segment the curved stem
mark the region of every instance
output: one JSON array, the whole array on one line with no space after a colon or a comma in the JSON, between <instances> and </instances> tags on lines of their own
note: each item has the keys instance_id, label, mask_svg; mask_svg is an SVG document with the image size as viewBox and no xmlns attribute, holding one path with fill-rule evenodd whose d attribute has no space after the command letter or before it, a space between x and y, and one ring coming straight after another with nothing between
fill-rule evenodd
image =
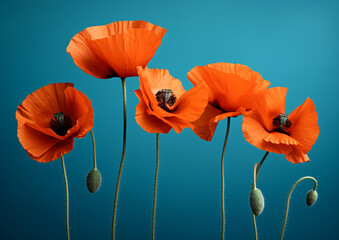
<instances>
[{"instance_id":1,"label":"curved stem","mask_svg":"<svg viewBox=\"0 0 339 240\"><path fill-rule=\"evenodd\" d=\"M221 239L224 240L225 228L225 209L224 204L225 206L224 193L224 159L226 146L227 144L230 127L230 117L228 117L227 120L227 127L224 144L223 147L221 162L221 203L222 221L222 234Z\"/></svg>"},{"instance_id":2,"label":"curved stem","mask_svg":"<svg viewBox=\"0 0 339 240\"><path fill-rule=\"evenodd\" d=\"M290 191L287 199L287 203L285 212L285 216L282 230L280 238L280 240L284 239L283 238L284 232L287 220L288 213L289 209L290 198L294 189L298 183L306 179L308 179L313 180L314 184L315 184L313 190L316 190L317 186L317 180L314 178L310 176L305 176L296 181L292 187Z\"/></svg>"},{"instance_id":3,"label":"curved stem","mask_svg":"<svg viewBox=\"0 0 339 240\"><path fill-rule=\"evenodd\" d=\"M268 151L267 151L260 162L261 163L256 163L254 168L253 179L252 189L254 189L256 188L256 184L259 172L260 169L265 160L269 153ZM252 211L252 218L254 229L255 236L255 240L259 239L258 238L257 231L257 229L255 216Z\"/></svg>"},{"instance_id":4,"label":"curved stem","mask_svg":"<svg viewBox=\"0 0 339 240\"><path fill-rule=\"evenodd\" d=\"M252 189L256 189L257 176L258 172L258 167L259 163L255 163L254 169L253 172L253 182Z\"/></svg>"},{"instance_id":5,"label":"curved stem","mask_svg":"<svg viewBox=\"0 0 339 240\"><path fill-rule=\"evenodd\" d=\"M68 187L67 176L64 162L64 158L65 157L61 156L61 160L62 164L64 179L65 183L66 197L66 228L67 236L67 240L70 240L69 223L69 198Z\"/></svg>"},{"instance_id":6,"label":"curved stem","mask_svg":"<svg viewBox=\"0 0 339 240\"><path fill-rule=\"evenodd\" d=\"M253 189L255 184L256 185L257 180L259 172L260 169L263 164L269 153L268 151L267 151L260 162L261 163L257 163L258 165L256 169L256 178L255 183L253 182L252 187Z\"/></svg>"},{"instance_id":7,"label":"curved stem","mask_svg":"<svg viewBox=\"0 0 339 240\"><path fill-rule=\"evenodd\" d=\"M159 167L159 133L157 133L156 140L156 166L155 179L154 190L153 207L152 224L152 240L156 239L155 238L155 220L156 206L157 188L158 171Z\"/></svg>"},{"instance_id":8,"label":"curved stem","mask_svg":"<svg viewBox=\"0 0 339 240\"><path fill-rule=\"evenodd\" d=\"M123 112L124 116L123 135L123 145L122 154L119 171L117 180L116 187L115 196L113 213L112 226L112 239L114 240L115 238L115 229L117 204L118 200L119 190L121 175L123 167L125 155L126 147L126 137L127 123L126 104L126 93L125 78L121 78L122 82L123 94Z\"/></svg>"},{"instance_id":9,"label":"curved stem","mask_svg":"<svg viewBox=\"0 0 339 240\"><path fill-rule=\"evenodd\" d=\"M96 156L96 147L94 133L92 129L90 130L92 138L93 150L93 157L94 165L94 169L97 169Z\"/></svg>"}]
</instances>

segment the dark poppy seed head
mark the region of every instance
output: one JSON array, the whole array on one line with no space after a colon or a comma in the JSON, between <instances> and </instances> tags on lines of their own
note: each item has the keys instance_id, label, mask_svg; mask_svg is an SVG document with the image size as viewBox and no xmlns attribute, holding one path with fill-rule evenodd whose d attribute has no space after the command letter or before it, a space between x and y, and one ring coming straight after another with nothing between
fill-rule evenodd
<instances>
[{"instance_id":1,"label":"dark poppy seed head","mask_svg":"<svg viewBox=\"0 0 339 240\"><path fill-rule=\"evenodd\" d=\"M61 136L65 136L70 128L72 128L72 122L70 118L62 112L58 112L60 113L55 113L51 119L50 122L51 129L57 134Z\"/></svg>"},{"instance_id":2,"label":"dark poppy seed head","mask_svg":"<svg viewBox=\"0 0 339 240\"><path fill-rule=\"evenodd\" d=\"M274 131L276 131L282 133L286 133L287 130L291 127L292 123L288 118L288 115L282 113L273 119L273 123L272 121Z\"/></svg>"},{"instance_id":3,"label":"dark poppy seed head","mask_svg":"<svg viewBox=\"0 0 339 240\"><path fill-rule=\"evenodd\" d=\"M155 94L156 98L156 99L159 103L158 106L165 110L169 112L171 112L172 111L168 108L171 107L175 104L175 103L177 99L175 95L173 94L172 90L168 89L161 89L163 90L159 91Z\"/></svg>"}]
</instances>

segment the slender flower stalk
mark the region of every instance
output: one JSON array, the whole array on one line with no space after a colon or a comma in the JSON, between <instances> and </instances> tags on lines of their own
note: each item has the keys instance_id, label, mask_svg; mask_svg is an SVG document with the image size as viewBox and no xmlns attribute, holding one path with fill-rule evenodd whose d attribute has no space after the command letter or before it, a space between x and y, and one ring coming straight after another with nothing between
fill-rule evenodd
<instances>
[{"instance_id":1,"label":"slender flower stalk","mask_svg":"<svg viewBox=\"0 0 339 240\"><path fill-rule=\"evenodd\" d=\"M65 167L64 158L62 154L61 159L61 160L63 172L65 184L66 198L66 228L67 236L67 240L70 240L69 223L69 200L68 185L67 176Z\"/></svg>"},{"instance_id":2,"label":"slender flower stalk","mask_svg":"<svg viewBox=\"0 0 339 240\"><path fill-rule=\"evenodd\" d=\"M90 130L92 138L93 150L93 161L94 169L97 169L96 154L96 147L94 134L92 129Z\"/></svg>"},{"instance_id":3,"label":"slender flower stalk","mask_svg":"<svg viewBox=\"0 0 339 240\"><path fill-rule=\"evenodd\" d=\"M159 168L159 133L157 133L156 138L156 168L155 177L154 190L153 207L152 224L152 240L156 239L155 238L155 221L156 207L157 189L158 172Z\"/></svg>"},{"instance_id":4,"label":"slender flower stalk","mask_svg":"<svg viewBox=\"0 0 339 240\"><path fill-rule=\"evenodd\" d=\"M124 116L123 133L123 145L122 154L119 171L116 186L115 196L113 212L112 227L112 240L116 239L115 238L116 217L117 206L119 192L120 182L121 176L124 162L126 147L126 138L127 122L126 103L126 93L125 78L121 78L122 82L123 96L123 112Z\"/></svg>"},{"instance_id":5,"label":"slender flower stalk","mask_svg":"<svg viewBox=\"0 0 339 240\"><path fill-rule=\"evenodd\" d=\"M260 162L261 163L256 163L254 168L253 179L252 190L256 188L256 185L259 172L260 168L264 162L269 153L268 151L267 151ZM252 211L252 219L254 228L255 240L259 239L258 238L257 231L256 221L254 213Z\"/></svg>"},{"instance_id":6,"label":"slender flower stalk","mask_svg":"<svg viewBox=\"0 0 339 240\"><path fill-rule=\"evenodd\" d=\"M256 169L256 180L257 181L258 176L259 172L260 169L262 165L267 157L269 153L268 151L267 151L258 165ZM253 185L256 184L256 182L255 183L253 181Z\"/></svg>"},{"instance_id":7,"label":"slender flower stalk","mask_svg":"<svg viewBox=\"0 0 339 240\"><path fill-rule=\"evenodd\" d=\"M316 191L317 187L317 180L314 178L310 176L305 176L296 181L292 187L289 193L287 200L286 208L285 212L285 216L283 225L281 233L280 240L282 240L284 235L284 232L287 220L289 208L290 199L293 191L297 184L302 181L306 179L309 179L313 181L314 182L314 186L313 191ZM315 198L313 202L309 205L311 205L315 202L316 198ZM310 204L307 201L308 205Z\"/></svg>"},{"instance_id":8,"label":"slender flower stalk","mask_svg":"<svg viewBox=\"0 0 339 240\"><path fill-rule=\"evenodd\" d=\"M221 162L221 204L222 222L222 234L221 239L224 240L225 230L225 211L224 188L224 161L225 151L228 139L230 127L230 117L228 117L227 120L227 127L224 144L223 147Z\"/></svg>"}]
</instances>

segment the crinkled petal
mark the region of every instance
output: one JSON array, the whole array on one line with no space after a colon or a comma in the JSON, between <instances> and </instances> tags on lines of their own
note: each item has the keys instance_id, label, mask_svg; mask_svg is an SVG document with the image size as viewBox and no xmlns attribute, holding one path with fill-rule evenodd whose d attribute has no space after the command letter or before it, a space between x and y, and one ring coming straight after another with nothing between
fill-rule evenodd
<instances>
[{"instance_id":1,"label":"crinkled petal","mask_svg":"<svg viewBox=\"0 0 339 240\"><path fill-rule=\"evenodd\" d=\"M17 120L21 122L34 122L38 127L43 128L50 128L50 120L56 112L65 112L65 96L64 92L67 87L73 87L73 83L58 83L56 84L50 84L43 87L28 95L26 99L19 105L17 109L16 116Z\"/></svg>"},{"instance_id":2,"label":"crinkled petal","mask_svg":"<svg viewBox=\"0 0 339 240\"><path fill-rule=\"evenodd\" d=\"M48 151L44 154L38 157L36 157L30 154L30 152L28 152L29 156L35 160L39 162L43 162L44 163L49 162L55 160L68 153L73 150L74 138L70 138L64 141L60 141L56 144Z\"/></svg>"},{"instance_id":3,"label":"crinkled petal","mask_svg":"<svg viewBox=\"0 0 339 240\"><path fill-rule=\"evenodd\" d=\"M28 126L24 124L19 122L18 124L18 128L17 132L19 140L24 149L28 152L33 156L35 157L39 157L46 153L48 151L56 144L62 140L58 139L47 135Z\"/></svg>"},{"instance_id":4,"label":"crinkled petal","mask_svg":"<svg viewBox=\"0 0 339 240\"><path fill-rule=\"evenodd\" d=\"M145 103L149 105L153 111L162 116L170 117L172 115L168 112L167 112L158 106L159 102L156 100L156 96L157 92L166 89L170 89L178 100L183 94L184 96L185 91L180 81L170 75L168 70L162 69L151 69L139 67L137 69L139 77L140 83L140 90L142 91ZM172 107L175 108L177 104Z\"/></svg>"},{"instance_id":5,"label":"crinkled petal","mask_svg":"<svg viewBox=\"0 0 339 240\"><path fill-rule=\"evenodd\" d=\"M172 115L170 115L186 121L186 122L190 122L194 121L200 117L204 111L208 103L208 95L206 90L204 86L200 85L192 88L188 91L179 99L177 101L176 107Z\"/></svg>"},{"instance_id":6,"label":"crinkled petal","mask_svg":"<svg viewBox=\"0 0 339 240\"><path fill-rule=\"evenodd\" d=\"M226 112L219 115L214 118L214 122L218 122L229 117L236 117L241 115L245 113L246 111L246 109L242 107L241 107L236 110L232 112Z\"/></svg>"},{"instance_id":7,"label":"crinkled petal","mask_svg":"<svg viewBox=\"0 0 339 240\"><path fill-rule=\"evenodd\" d=\"M259 95L263 94L266 88L262 87L267 85L258 85L255 80L251 80L244 79L238 75L232 72L226 72L222 71L222 69L207 65L208 66L198 66L192 69L187 75L190 81L195 85L201 83L205 84L209 92L209 103L213 106L220 109L224 110L224 112L233 112L242 107L246 109L251 109L253 106L253 104Z\"/></svg>"},{"instance_id":8,"label":"crinkled petal","mask_svg":"<svg viewBox=\"0 0 339 240\"><path fill-rule=\"evenodd\" d=\"M319 127L317 122L318 118L313 101L311 99L307 98L303 104L297 108L289 115L289 119L290 119L292 123L291 127L288 132L292 137L298 140L301 144L303 153L307 153L311 149L317 138L319 134Z\"/></svg>"},{"instance_id":9,"label":"crinkled petal","mask_svg":"<svg viewBox=\"0 0 339 240\"><path fill-rule=\"evenodd\" d=\"M223 113L221 110L215 108L209 104L208 104L205 109L202 115L198 119L191 123L195 126L194 127L193 130L195 134L201 138L202 139L210 142L213 136L218 122L215 122L214 119L219 115Z\"/></svg>"},{"instance_id":10,"label":"crinkled petal","mask_svg":"<svg viewBox=\"0 0 339 240\"><path fill-rule=\"evenodd\" d=\"M167 124L163 121L159 119L155 116L147 113L147 107L143 99L143 98L142 94L140 90L136 90L135 93L139 99L140 101L137 106L136 109L136 113L135 117L137 122L143 129L149 133L167 133L171 130L171 126Z\"/></svg>"},{"instance_id":11,"label":"crinkled petal","mask_svg":"<svg viewBox=\"0 0 339 240\"><path fill-rule=\"evenodd\" d=\"M288 140L285 139L286 134L282 134L276 135L276 133L271 133L267 131L262 123L260 114L256 111L253 110L246 113L243 117L243 122L242 126L243 134L245 138L249 143L262 150L277 153L285 153L283 154L289 153L293 148L293 144L290 145ZM279 136L282 140L280 141L286 142L286 144L281 142L279 144ZM292 141L291 139L291 143L295 143Z\"/></svg>"},{"instance_id":12,"label":"crinkled petal","mask_svg":"<svg viewBox=\"0 0 339 240\"><path fill-rule=\"evenodd\" d=\"M66 111L69 115L74 123L76 123L76 126L73 126L69 131L70 133L78 131L77 138L82 138L86 136L87 132L93 128L94 124L94 115L92 106L91 102L85 94L72 87L68 87L65 91L66 105ZM79 128L76 127L79 126Z\"/></svg>"},{"instance_id":13,"label":"crinkled petal","mask_svg":"<svg viewBox=\"0 0 339 240\"><path fill-rule=\"evenodd\" d=\"M299 148L293 148L293 150L285 155L286 159L291 162L295 164L297 163L308 162L310 161L309 156L308 158L307 154L303 153L301 149Z\"/></svg>"},{"instance_id":14,"label":"crinkled petal","mask_svg":"<svg viewBox=\"0 0 339 240\"><path fill-rule=\"evenodd\" d=\"M76 65L85 72L99 78L109 78L118 76L123 78L137 76L136 66L140 66L145 67L154 55L161 42L166 30L156 25L143 21L119 21L107 25L90 27L75 35L71 40L67 48L67 52L71 55Z\"/></svg>"},{"instance_id":15,"label":"crinkled petal","mask_svg":"<svg viewBox=\"0 0 339 240\"><path fill-rule=\"evenodd\" d=\"M247 66L246 65L229 63L222 62L220 63L208 64L209 67L213 68L226 73L231 73L236 75L245 80L247 80L253 82L261 87L266 89L269 87L270 83L269 81L263 79L261 75L257 72L252 70Z\"/></svg>"}]
</instances>

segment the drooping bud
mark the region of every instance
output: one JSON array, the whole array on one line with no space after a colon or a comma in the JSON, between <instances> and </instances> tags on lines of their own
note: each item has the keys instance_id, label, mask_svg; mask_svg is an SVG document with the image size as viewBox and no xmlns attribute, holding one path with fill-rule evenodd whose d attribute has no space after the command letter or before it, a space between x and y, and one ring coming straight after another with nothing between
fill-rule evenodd
<instances>
[{"instance_id":1,"label":"drooping bud","mask_svg":"<svg viewBox=\"0 0 339 240\"><path fill-rule=\"evenodd\" d=\"M260 189L255 188L251 190L250 197L250 206L252 211L254 215L259 216L263 210L264 208L264 198Z\"/></svg>"},{"instance_id":2,"label":"drooping bud","mask_svg":"<svg viewBox=\"0 0 339 240\"><path fill-rule=\"evenodd\" d=\"M318 197L318 194L316 190L310 190L307 195L306 202L308 206L312 206L316 201Z\"/></svg>"},{"instance_id":3,"label":"drooping bud","mask_svg":"<svg viewBox=\"0 0 339 240\"><path fill-rule=\"evenodd\" d=\"M95 168L90 171L87 176L86 182L88 190L92 193L96 192L99 188L101 184L101 175L98 169Z\"/></svg>"}]
</instances>

